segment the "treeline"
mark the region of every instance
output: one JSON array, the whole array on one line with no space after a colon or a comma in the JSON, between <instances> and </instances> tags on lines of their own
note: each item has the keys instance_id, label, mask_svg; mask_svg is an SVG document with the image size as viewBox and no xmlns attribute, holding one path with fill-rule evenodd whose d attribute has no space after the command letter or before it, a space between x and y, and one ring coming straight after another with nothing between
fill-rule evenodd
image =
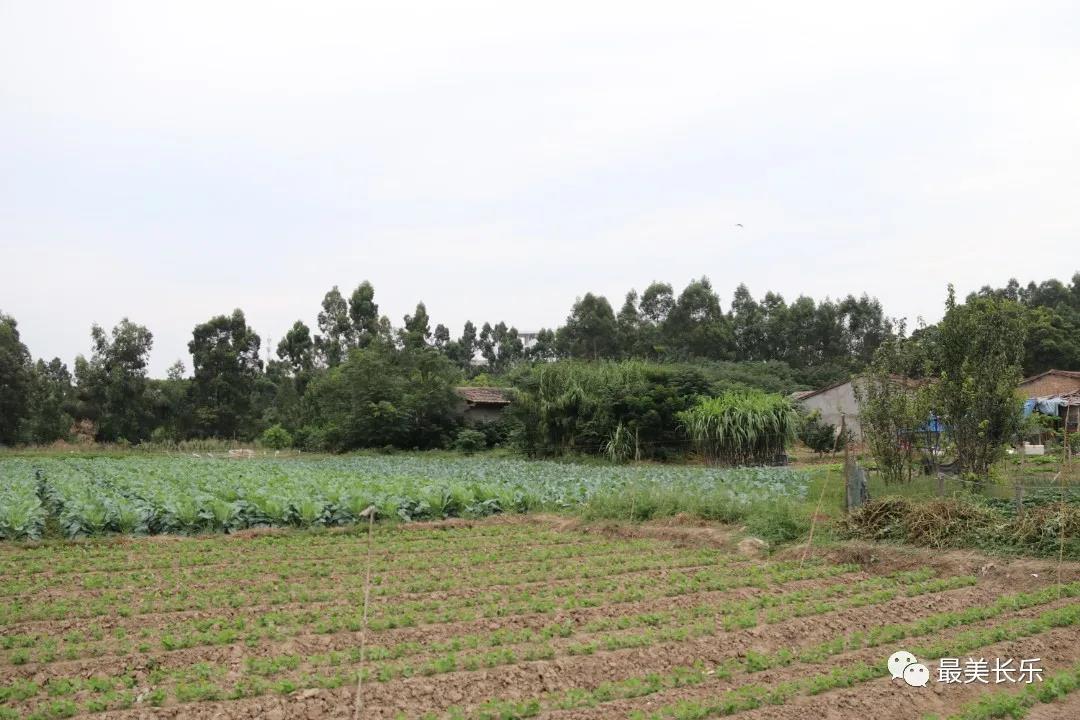
<instances>
[{"instance_id":1,"label":"treeline","mask_svg":"<svg viewBox=\"0 0 1080 720\"><path fill-rule=\"evenodd\" d=\"M621 371L602 370L597 377L624 377L642 392L610 385L629 413L641 412L631 424L607 399L598 407L603 420L582 435L591 444L607 443L620 427L637 429L639 443L668 443L671 414L685 410L690 397L739 387L783 393L824 384L862 370L897 331L877 300L865 296L820 301L802 296L790 303L771 291L759 301L740 285L727 311L705 277L676 292L669 284L653 283L640 294L630 290L617 313L605 297L588 292L575 302L563 326L539 331L527 345L517 329L504 323L467 324L457 338L441 323L433 328L423 302L396 327L379 310L373 286L365 280L346 297L336 286L323 297L315 331L298 319L277 345L274 359L264 362L262 341L239 309L195 326L189 345L191 372L178 360L163 379L149 378L146 368L154 337L148 328L125 319L110 330L92 327L90 354L76 358L73 371L59 359L33 361L13 318L0 314L0 444L47 443L81 434L103 442L179 441L191 438L253 439L269 431L277 443L332 450L371 447L429 448L448 444L458 425L453 386L464 382L514 384L525 394L536 385L539 369L552 369L552 361L620 361ZM1026 371L1080 366L1080 277L1077 273L1069 287L1057 281L979 291L1017 302L1030 329L1024 348ZM937 335L933 326L916 330L908 347L930 346ZM538 431L524 415L518 438L527 445ZM912 353L912 371L925 369L927 353ZM563 407L564 423L577 423L583 416ZM577 383L589 373L580 366L570 374ZM554 417L557 405L548 403L545 417ZM576 397L573 387L558 402ZM671 397L671 385L686 391Z\"/></svg>"},{"instance_id":2,"label":"treeline","mask_svg":"<svg viewBox=\"0 0 1080 720\"><path fill-rule=\"evenodd\" d=\"M999 301L1016 314L1022 333L1014 339L1019 357L1019 369L1023 376L1035 375L1049 369L1080 370L1080 273L1074 273L1069 285L1055 279L1023 286L1011 279L1002 289L986 286L967 296L963 305L970 305L980 300ZM911 377L939 377L945 369L942 360L951 350L943 339L942 323L917 327L910 334L897 357L893 358L893 371ZM893 331L903 335L903 328L893 327Z\"/></svg>"}]
</instances>

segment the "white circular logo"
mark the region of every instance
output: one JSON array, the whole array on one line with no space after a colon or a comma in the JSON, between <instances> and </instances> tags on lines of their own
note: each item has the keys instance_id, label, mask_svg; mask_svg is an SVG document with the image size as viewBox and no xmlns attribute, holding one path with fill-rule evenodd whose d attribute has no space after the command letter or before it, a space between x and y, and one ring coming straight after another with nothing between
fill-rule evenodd
<instances>
[{"instance_id":1,"label":"white circular logo","mask_svg":"<svg viewBox=\"0 0 1080 720\"><path fill-rule=\"evenodd\" d=\"M917 659L909 652L901 650L891 655L888 660L888 667L893 679L898 679L903 677L904 669L909 665L917 663Z\"/></svg>"},{"instance_id":2,"label":"white circular logo","mask_svg":"<svg viewBox=\"0 0 1080 720\"><path fill-rule=\"evenodd\" d=\"M907 666L903 671L903 678L907 684L913 687L925 687L929 681L929 669L924 665L920 663L914 663Z\"/></svg>"}]
</instances>

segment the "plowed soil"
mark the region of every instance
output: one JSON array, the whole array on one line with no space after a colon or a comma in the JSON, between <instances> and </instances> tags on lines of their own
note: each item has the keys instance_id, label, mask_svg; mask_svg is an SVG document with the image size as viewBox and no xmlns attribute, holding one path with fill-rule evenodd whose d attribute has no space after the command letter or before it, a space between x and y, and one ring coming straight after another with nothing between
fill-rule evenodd
<instances>
[{"instance_id":1,"label":"plowed soil","mask_svg":"<svg viewBox=\"0 0 1080 720\"><path fill-rule=\"evenodd\" d=\"M368 539L361 533L257 533L199 538L131 539L0 547L0 719L60 717L241 719L404 718L687 718L733 716L756 720L950 717L991 693L1022 692L1025 684L938 683L939 657L919 657L932 674L927 688L891 678L885 661L896 650L963 648L962 658L1038 658L1046 677L1080 664L1080 568L1073 565L855 544L809 553L793 548L764 561L739 555L730 529L693 523L579 525L562 517L378 527L371 538L371 588L364 626ZM1054 702L1033 704L1026 718L1080 718L1080 690Z\"/></svg>"}]
</instances>

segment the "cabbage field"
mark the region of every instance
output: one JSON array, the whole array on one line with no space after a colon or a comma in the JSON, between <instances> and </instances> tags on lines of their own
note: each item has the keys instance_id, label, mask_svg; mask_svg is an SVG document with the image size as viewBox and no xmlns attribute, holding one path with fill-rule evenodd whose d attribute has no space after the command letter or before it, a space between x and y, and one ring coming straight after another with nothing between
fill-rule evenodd
<instances>
[{"instance_id":1,"label":"cabbage field","mask_svg":"<svg viewBox=\"0 0 1080 720\"><path fill-rule=\"evenodd\" d=\"M409 521L586 508L601 498L639 497L637 513L647 504L683 497L720 507L779 498L801 499L806 493L806 476L796 471L778 468L722 469L680 466L596 466L536 461L418 456L358 456L337 458L236 460L184 457L74 458L0 458L0 538L39 538L48 526L62 536L75 537L112 532L138 534L231 531L254 527L347 525L356 522L363 509L375 505L380 517Z\"/></svg>"}]
</instances>

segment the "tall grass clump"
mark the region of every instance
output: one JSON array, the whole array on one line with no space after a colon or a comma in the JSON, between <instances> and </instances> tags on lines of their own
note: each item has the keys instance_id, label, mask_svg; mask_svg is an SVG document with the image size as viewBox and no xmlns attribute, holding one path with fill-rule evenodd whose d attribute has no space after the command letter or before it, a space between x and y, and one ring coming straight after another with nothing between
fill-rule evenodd
<instances>
[{"instance_id":1,"label":"tall grass clump","mask_svg":"<svg viewBox=\"0 0 1080 720\"><path fill-rule=\"evenodd\" d=\"M773 463L781 459L788 444L794 439L798 425L798 415L791 402L782 396L751 390L730 392L714 397L701 399L691 408L678 414L678 419L697 450L709 464L744 465Z\"/></svg>"},{"instance_id":2,"label":"tall grass clump","mask_svg":"<svg viewBox=\"0 0 1080 720\"><path fill-rule=\"evenodd\" d=\"M660 483L642 481L625 484L600 490L579 507L578 512L585 520L624 520L645 521L684 516L714 522L743 525L749 533L775 544L789 543L805 537L809 529L809 515L802 510L797 497L750 490L734 491L722 480L711 487L674 482Z\"/></svg>"}]
</instances>

